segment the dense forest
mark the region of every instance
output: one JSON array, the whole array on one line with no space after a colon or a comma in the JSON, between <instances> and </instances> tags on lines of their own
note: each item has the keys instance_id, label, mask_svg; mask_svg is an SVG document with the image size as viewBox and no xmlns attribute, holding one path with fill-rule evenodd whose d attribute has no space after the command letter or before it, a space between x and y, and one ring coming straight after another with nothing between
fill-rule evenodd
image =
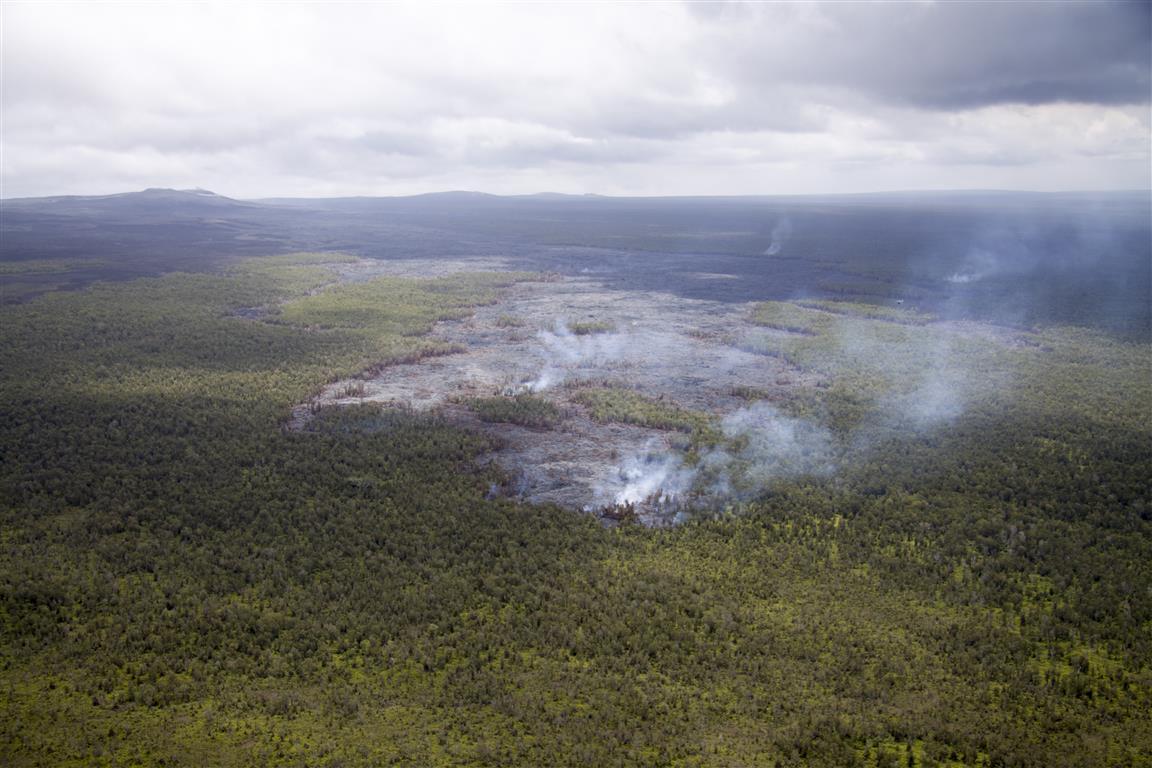
<instances>
[{"instance_id":1,"label":"dense forest","mask_svg":"<svg viewBox=\"0 0 1152 768\"><path fill-rule=\"evenodd\" d=\"M425 338L434 321L461 316L532 273L501 273L335 284L327 266L340 255L302 254L245 261L220 274L174 274L44 295L0 310L0 758L5 765L834 766L1152 766L1152 346L1070 326L1042 328L1011 345L957 335L925 315L852 304L771 302L756 307L762 350L827 376L827 388L773 406L846 439L868 425L869 445L833 474L792 475L665 529L603 525L591 515L488 496L501 470L475 462L487 439L437 418L367 405L320 409L301 432L284 428L292 409L328 383L374 367L452 351ZM905 402L908 372L947 341L946 358L961 368L968 408L927 429ZM623 390L589 388L579 396L599 417L668 426L704 440L710 428L698 416ZM538 399L475 402L485 418L547 424L561 417ZM833 343L850 329L867 329L867 348ZM878 403L893 404L902 418L875 424Z\"/></svg>"}]
</instances>

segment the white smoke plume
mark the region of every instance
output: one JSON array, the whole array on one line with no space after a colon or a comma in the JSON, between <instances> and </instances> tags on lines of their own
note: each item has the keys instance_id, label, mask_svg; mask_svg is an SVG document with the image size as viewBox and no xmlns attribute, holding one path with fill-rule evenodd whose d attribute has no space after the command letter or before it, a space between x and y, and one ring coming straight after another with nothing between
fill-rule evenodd
<instances>
[{"instance_id":1,"label":"white smoke plume","mask_svg":"<svg viewBox=\"0 0 1152 768\"><path fill-rule=\"evenodd\" d=\"M727 448L713 451L703 458L700 465L710 476L709 494L742 497L762 491L775 481L807 475L826 475L834 471L837 464L836 442L830 431L814 422L785 415L768 403L757 403L724 416L721 429L727 441Z\"/></svg>"},{"instance_id":2,"label":"white smoke plume","mask_svg":"<svg viewBox=\"0 0 1152 768\"><path fill-rule=\"evenodd\" d=\"M966 400L965 374L953 365L945 350L937 349L933 351L933 364L929 364L923 377L911 391L893 398L889 408L885 409L888 413L895 414L918 429L930 427L956 418L964 411Z\"/></svg>"},{"instance_id":3,"label":"white smoke plume","mask_svg":"<svg viewBox=\"0 0 1152 768\"><path fill-rule=\"evenodd\" d=\"M786 416L767 403L757 403L724 416L720 426L726 440L725 446L707 451L695 465L690 466L664 445L653 442L621 463L606 486L598 490L598 499L612 499L612 504L653 504L675 513L674 523L682 517L681 503L702 502L706 504L727 498L750 498L779 480L806 475L826 475L835 471L838 462L835 439L828 430L812 422Z\"/></svg>"},{"instance_id":4,"label":"white smoke plume","mask_svg":"<svg viewBox=\"0 0 1152 768\"><path fill-rule=\"evenodd\" d=\"M866 383L857 394L875 399L858 405L865 410L864 421L847 431L834 431L820 420L791 416L764 401L728 413L716 423L721 439L716 447L703 450L694 462L663 440L654 441L607 468L595 487L592 500L596 506L635 505L640 515L667 523L686 510L711 508L725 499L751 499L780 482L803 477L825 477L840 471L873 448L899 434L937 428L963 414L981 384L974 380L965 340L948 329L862 321L837 323L827 354L848 374ZM652 367L683 352L684 338L675 332L649 331L577 335L560 322L554 329L538 332L540 368L535 378L521 386L536 393L570 380L620 374L623 369L650 372ZM729 348L709 361L708 377L722 376L751 353ZM871 389L866 382L886 380L890 383ZM970 265L980 267L982 256L975 255Z\"/></svg>"},{"instance_id":5,"label":"white smoke plume","mask_svg":"<svg viewBox=\"0 0 1152 768\"><path fill-rule=\"evenodd\" d=\"M626 459L618 468L617 478L622 484L613 496L613 504L636 504L649 500L671 502L684 495L691 489L696 473L694 469L684 466L679 457L652 442L641 452Z\"/></svg>"},{"instance_id":6,"label":"white smoke plume","mask_svg":"<svg viewBox=\"0 0 1152 768\"><path fill-rule=\"evenodd\" d=\"M771 256L775 256L780 254L792 233L792 226L789 219L784 218L779 220L773 228L771 234L771 239L769 247L764 251L764 255Z\"/></svg>"},{"instance_id":7,"label":"white smoke plume","mask_svg":"<svg viewBox=\"0 0 1152 768\"><path fill-rule=\"evenodd\" d=\"M564 322L558 320L553 331L543 330L536 335L541 344L538 354L542 357L540 371L536 378L524 384L522 388L530 392L540 392L563 383L573 371L582 368L598 368L626 357L630 343L621 333L599 333L580 335L571 332Z\"/></svg>"},{"instance_id":8,"label":"white smoke plume","mask_svg":"<svg viewBox=\"0 0 1152 768\"><path fill-rule=\"evenodd\" d=\"M982 248L973 248L968 253L962 265L959 270L945 278L947 282L955 284L966 284L983 280L997 273L1000 268L1000 259L992 252Z\"/></svg>"}]
</instances>

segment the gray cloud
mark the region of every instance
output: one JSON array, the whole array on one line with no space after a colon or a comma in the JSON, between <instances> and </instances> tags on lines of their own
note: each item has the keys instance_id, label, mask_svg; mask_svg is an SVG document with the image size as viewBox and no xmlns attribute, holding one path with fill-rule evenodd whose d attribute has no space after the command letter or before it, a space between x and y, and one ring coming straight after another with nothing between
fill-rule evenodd
<instances>
[{"instance_id":1,"label":"gray cloud","mask_svg":"<svg viewBox=\"0 0 1152 768\"><path fill-rule=\"evenodd\" d=\"M734 79L772 88L784 81L844 89L868 98L929 109L959 110L999 104L1047 104L1057 102L1096 104L1148 104L1152 89L1152 31L1148 3L1089 0L1085 2L960 2L872 4L844 3L805 8L771 5L741 7L739 23L722 13L711 18L713 52Z\"/></svg>"},{"instance_id":2,"label":"gray cloud","mask_svg":"<svg viewBox=\"0 0 1152 768\"><path fill-rule=\"evenodd\" d=\"M940 3L653 4L437 6L350 4L105 5L9 4L3 8L3 160L0 169L3 196L120 191L141 186L204 186L237 196L296 194L398 194L448 187L507 192L559 191L651 194L810 192L949 186L1048 188L1148 186L1150 33L1148 3Z\"/></svg>"}]
</instances>

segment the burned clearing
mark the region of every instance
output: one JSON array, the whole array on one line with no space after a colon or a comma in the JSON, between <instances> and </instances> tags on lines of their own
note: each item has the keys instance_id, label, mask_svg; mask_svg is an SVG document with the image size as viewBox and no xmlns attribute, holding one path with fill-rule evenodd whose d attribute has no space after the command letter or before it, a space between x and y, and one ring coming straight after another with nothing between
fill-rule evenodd
<instances>
[{"instance_id":1,"label":"burned clearing","mask_svg":"<svg viewBox=\"0 0 1152 768\"><path fill-rule=\"evenodd\" d=\"M295 409L294 424L301 426L312 406L375 403L398 409L438 413L458 424L481 430L495 439L498 449L481 460L498 462L514 480L500 491L533 502L551 502L575 509L602 510L634 503L641 519L650 525L665 522L674 500L691 492L682 459L693 440L692 429L670 423L645 424L645 418L596 417L585 396L590 390L629 392L661 409L699 415L701 420L716 420L749 405L744 393L756 389L767 400L794 398L796 389L823 386L825 378L799 369L780 358L745 350L745 342L777 332L752 325L747 306L686 299L667 294L608 290L596 281L574 277L516 283L496 304L479 307L469 318L439 322L430 337L461 352L383 368L373 375L330 383L313 402ZM554 406L560 417L545 425L486 418L471 404L480 399L500 398L512 402L528 392ZM421 266L408 263L408 275ZM361 274L354 267L344 273Z\"/></svg>"},{"instance_id":2,"label":"burned clearing","mask_svg":"<svg viewBox=\"0 0 1152 768\"><path fill-rule=\"evenodd\" d=\"M950 361L965 359L961 346L986 356L1039 345L1025 333L987 325L947 323L896 308L804 303L723 303L658 292L611 289L592 278L537 275L506 288L497 301L435 324L427 340L437 353L372 368L355 377L334 381L293 410L290 428L301 429L319 408L366 404L436 416L488 436L495 447L479 461L498 465L508 481L494 484L489 493L592 512L610 520L633 516L646 525L669 525L696 510L714 508L731 497L751 496L781 478L826 475L874 437L858 423L887 410L922 424L954 416L963 407L965 368L939 369L943 347ZM413 260L397 263L359 261L337 266L341 281L363 282L380 276L418 278L460 275L477 263ZM847 344L868 359L838 359Z\"/></svg>"}]
</instances>

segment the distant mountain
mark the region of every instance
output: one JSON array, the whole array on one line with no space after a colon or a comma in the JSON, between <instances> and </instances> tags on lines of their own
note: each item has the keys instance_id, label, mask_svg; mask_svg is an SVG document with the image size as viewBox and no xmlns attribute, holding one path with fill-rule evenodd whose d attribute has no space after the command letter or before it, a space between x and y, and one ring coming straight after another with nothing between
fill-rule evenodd
<instances>
[{"instance_id":1,"label":"distant mountain","mask_svg":"<svg viewBox=\"0 0 1152 768\"><path fill-rule=\"evenodd\" d=\"M185 189L148 188L142 191L98 196L65 196L7 199L0 201L0 210L79 216L94 215L103 216L118 215L175 218L218 214L239 209L258 207L257 203L235 200L204 189Z\"/></svg>"},{"instance_id":2,"label":"distant mountain","mask_svg":"<svg viewBox=\"0 0 1152 768\"><path fill-rule=\"evenodd\" d=\"M314 198L260 198L253 201L262 204L303 208L352 210L385 206L423 206L443 204L447 206L455 206L464 204L509 203L564 201L577 201L619 199L593 193L577 194L551 192L511 195L501 195L478 191L457 190L407 195L359 196Z\"/></svg>"},{"instance_id":3,"label":"distant mountain","mask_svg":"<svg viewBox=\"0 0 1152 768\"><path fill-rule=\"evenodd\" d=\"M447 191L425 193L407 196L412 198L427 199L452 200L470 200L489 199L499 197L498 195L479 191L465 190L451 190Z\"/></svg>"},{"instance_id":4,"label":"distant mountain","mask_svg":"<svg viewBox=\"0 0 1152 768\"><path fill-rule=\"evenodd\" d=\"M337 249L336 234L318 238L296 237L293 222L303 217L295 211L232 199L204 189L152 189L136 192L95 196L62 196L0 200L0 264L23 264L8 268L1 281L4 301L24 300L46 291L82 287L94 281L122 280L174 271L215 270L237 258L304 249Z\"/></svg>"},{"instance_id":5,"label":"distant mountain","mask_svg":"<svg viewBox=\"0 0 1152 768\"><path fill-rule=\"evenodd\" d=\"M607 197L607 196L594 193L585 193L581 194L550 192L541 192L532 194L515 196L524 199L551 200L576 200L599 199Z\"/></svg>"}]
</instances>

